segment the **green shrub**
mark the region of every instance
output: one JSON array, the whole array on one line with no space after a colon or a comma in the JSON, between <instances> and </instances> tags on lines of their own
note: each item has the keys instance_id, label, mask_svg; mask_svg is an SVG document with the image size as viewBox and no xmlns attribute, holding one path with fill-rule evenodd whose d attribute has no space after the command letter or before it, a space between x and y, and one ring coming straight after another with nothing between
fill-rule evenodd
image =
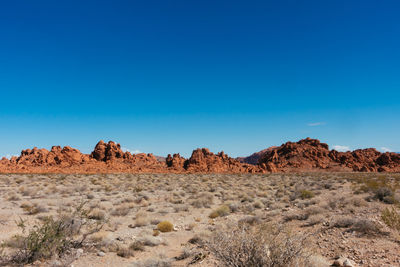
<instances>
[{"instance_id":1,"label":"green shrub","mask_svg":"<svg viewBox=\"0 0 400 267\"><path fill-rule=\"evenodd\" d=\"M310 199L314 197L315 195L312 191L306 190L302 190L300 193L300 197L303 199Z\"/></svg>"},{"instance_id":2,"label":"green shrub","mask_svg":"<svg viewBox=\"0 0 400 267\"><path fill-rule=\"evenodd\" d=\"M76 248L84 246L87 237L101 230L104 224L102 221L95 221L88 219L88 215L89 211L83 209L84 203L76 208L76 210L68 214L61 215L56 219L52 217L44 217L42 221L32 227L27 235L23 235L16 237L15 244L19 243L17 252L8 259L7 258L9 264L27 264L35 262L36 260L52 258L55 255L61 256L72 248ZM25 233L26 229L25 221L21 219L17 225L22 229L23 234Z\"/></svg>"}]
</instances>

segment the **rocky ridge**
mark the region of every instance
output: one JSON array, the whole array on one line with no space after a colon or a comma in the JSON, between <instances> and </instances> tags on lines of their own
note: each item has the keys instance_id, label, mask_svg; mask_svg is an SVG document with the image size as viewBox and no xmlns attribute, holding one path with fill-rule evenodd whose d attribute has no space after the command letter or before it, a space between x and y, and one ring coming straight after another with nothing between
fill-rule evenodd
<instances>
[{"instance_id":1,"label":"rocky ridge","mask_svg":"<svg viewBox=\"0 0 400 267\"><path fill-rule=\"evenodd\" d=\"M400 155L395 153L386 152L382 153L373 148L359 149L349 152L339 152L335 150L329 150L328 144L322 143L316 139L307 138L296 142L288 142L265 153L259 160L258 165L265 170L271 172L296 172L319 171L343 171L366 172L400 172Z\"/></svg>"},{"instance_id":2,"label":"rocky ridge","mask_svg":"<svg viewBox=\"0 0 400 267\"><path fill-rule=\"evenodd\" d=\"M122 150L120 144L110 141L107 143L99 141L91 154L83 154L79 150L67 146L63 148L56 146L52 147L51 151L36 148L23 150L19 157L13 157L9 160L5 158L0 159L0 173L142 173L209 173L247 173L264 172L260 167L247 164L243 164L236 160L227 156L222 152L215 154L204 148L195 150L189 159L185 159L178 154L170 155L163 161L160 161L160 157L145 153L133 154Z\"/></svg>"},{"instance_id":3,"label":"rocky ridge","mask_svg":"<svg viewBox=\"0 0 400 267\"><path fill-rule=\"evenodd\" d=\"M191 157L187 159L177 154L169 155L164 160L160 161L160 157L145 153L133 154L122 150L120 144L110 141L106 143L102 141L98 142L91 154L82 153L77 149L67 146L63 147L53 146L50 151L36 148L23 150L18 157L14 156L10 159L4 158L0 159L0 173L143 173L242 173L294 172L332 171L359 172L400 172L400 154L387 152L382 153L373 148L355 150L350 152L339 152L335 150L329 150L328 145L316 139L307 138L296 142L288 142L278 147L272 147L253 154L249 157L234 159L222 152L215 154L211 152L206 148L199 148L193 151Z\"/></svg>"}]
</instances>

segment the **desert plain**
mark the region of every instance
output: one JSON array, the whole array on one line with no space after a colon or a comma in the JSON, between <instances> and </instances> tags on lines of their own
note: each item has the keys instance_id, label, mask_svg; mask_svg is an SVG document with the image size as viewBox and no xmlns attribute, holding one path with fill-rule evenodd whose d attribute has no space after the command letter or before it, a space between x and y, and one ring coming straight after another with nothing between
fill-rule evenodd
<instances>
[{"instance_id":1,"label":"desert plain","mask_svg":"<svg viewBox=\"0 0 400 267\"><path fill-rule=\"evenodd\" d=\"M233 159L222 152L215 154L206 149L196 149L188 160L177 154L163 158L147 154L132 154L122 151L119 144L100 141L89 156L69 147L54 147L50 150L34 148L22 151L20 156L0 160L0 257L2 266L141 266L145 267L168 266L382 266L400 266L400 193L399 154L378 152L374 148L340 153L315 139L305 139L295 143L290 142L254 154L247 158Z\"/></svg>"}]
</instances>

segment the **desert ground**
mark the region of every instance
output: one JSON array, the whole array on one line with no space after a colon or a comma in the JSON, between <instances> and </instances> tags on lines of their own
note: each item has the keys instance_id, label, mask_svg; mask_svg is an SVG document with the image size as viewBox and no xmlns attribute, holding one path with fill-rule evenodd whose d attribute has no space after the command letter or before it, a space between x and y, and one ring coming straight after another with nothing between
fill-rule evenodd
<instances>
[{"instance_id":1,"label":"desert ground","mask_svg":"<svg viewBox=\"0 0 400 267\"><path fill-rule=\"evenodd\" d=\"M400 266L400 213L399 204L400 174L356 173L312 173L280 174L99 174L91 175L69 174L0 174L0 223L1 265L6 266L18 265L39 266L72 266L76 267L99 266L329 266Z\"/></svg>"}]
</instances>

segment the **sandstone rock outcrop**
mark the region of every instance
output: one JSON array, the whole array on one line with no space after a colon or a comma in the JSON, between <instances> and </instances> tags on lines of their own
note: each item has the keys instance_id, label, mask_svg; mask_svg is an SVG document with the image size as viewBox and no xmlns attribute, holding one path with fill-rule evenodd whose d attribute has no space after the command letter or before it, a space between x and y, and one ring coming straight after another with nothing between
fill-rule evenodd
<instances>
[{"instance_id":1,"label":"sandstone rock outcrop","mask_svg":"<svg viewBox=\"0 0 400 267\"><path fill-rule=\"evenodd\" d=\"M256 166L244 164L227 156L222 152L216 155L210 152L206 149L194 151L191 159L185 159L178 154L170 155L163 161L152 154L138 153L140 154L132 154L122 150L120 144L110 141L107 143L100 141L96 145L93 151L90 155L82 153L78 150L67 146L63 148L59 146L53 146L51 150L41 149L36 148L23 150L19 157L14 157L9 160L4 157L0 162L0 172L49 173L134 173L147 172L162 173L171 172L175 173L196 172L223 172L227 173L248 172L262 172L263 170Z\"/></svg>"},{"instance_id":2,"label":"sandstone rock outcrop","mask_svg":"<svg viewBox=\"0 0 400 267\"><path fill-rule=\"evenodd\" d=\"M59 165L60 166L70 166L75 164L79 164L84 162L89 161L89 157L83 154L78 150L65 145L64 149L59 146L53 146L50 151L44 149L40 149L36 148L23 150L18 158L12 158L10 162L14 162L18 165L22 165L34 167Z\"/></svg>"},{"instance_id":3,"label":"sandstone rock outcrop","mask_svg":"<svg viewBox=\"0 0 400 267\"><path fill-rule=\"evenodd\" d=\"M165 161L166 161L167 167L179 171L185 170L187 160L185 158L181 157L179 153L177 154L173 154L173 156L170 155L172 154L168 154L168 155Z\"/></svg>"},{"instance_id":4,"label":"sandstone rock outcrop","mask_svg":"<svg viewBox=\"0 0 400 267\"><path fill-rule=\"evenodd\" d=\"M339 152L335 150L329 150L328 145L315 139L306 138L297 142L288 142L278 147L272 147L254 154L252 159L259 157L258 164L253 165L241 162L228 156L223 151L215 154L204 148L194 150L190 158L186 159L178 154L170 155L162 161L152 154L139 153L133 154L122 150L120 144L111 141L107 143L103 141L98 142L91 154L84 154L74 148L67 146L63 147L53 146L50 151L36 148L23 150L19 157L14 156L10 159L4 158L0 159L0 173L139 173L143 172L152 173L252 173L279 172L334 171L377 172L400 172L400 154L387 152L382 153L372 148L355 150L351 152Z\"/></svg>"},{"instance_id":5,"label":"sandstone rock outcrop","mask_svg":"<svg viewBox=\"0 0 400 267\"><path fill-rule=\"evenodd\" d=\"M265 153L259 160L259 165L264 169L271 172L293 172L316 171L345 171L368 172L380 172L384 171L395 172L400 172L400 155L395 153L382 153L373 148L363 149L358 149L351 152L339 152L335 150L329 150L328 144L322 143L316 139L307 138L296 142L288 142Z\"/></svg>"},{"instance_id":6,"label":"sandstone rock outcrop","mask_svg":"<svg viewBox=\"0 0 400 267\"><path fill-rule=\"evenodd\" d=\"M216 154L212 153L206 148L200 148L193 151L191 156L185 164L185 169L190 172L200 172L221 173L225 172L244 173L251 173L262 172L262 170L257 166L242 163L237 160L230 157L226 155L223 151Z\"/></svg>"},{"instance_id":7,"label":"sandstone rock outcrop","mask_svg":"<svg viewBox=\"0 0 400 267\"><path fill-rule=\"evenodd\" d=\"M93 152L91 153L91 157L99 161L105 161L113 160L121 158L123 158L125 153L122 150L120 144L118 144L114 143L116 142L110 141L106 143L102 140L101 139L96 145Z\"/></svg>"}]
</instances>

